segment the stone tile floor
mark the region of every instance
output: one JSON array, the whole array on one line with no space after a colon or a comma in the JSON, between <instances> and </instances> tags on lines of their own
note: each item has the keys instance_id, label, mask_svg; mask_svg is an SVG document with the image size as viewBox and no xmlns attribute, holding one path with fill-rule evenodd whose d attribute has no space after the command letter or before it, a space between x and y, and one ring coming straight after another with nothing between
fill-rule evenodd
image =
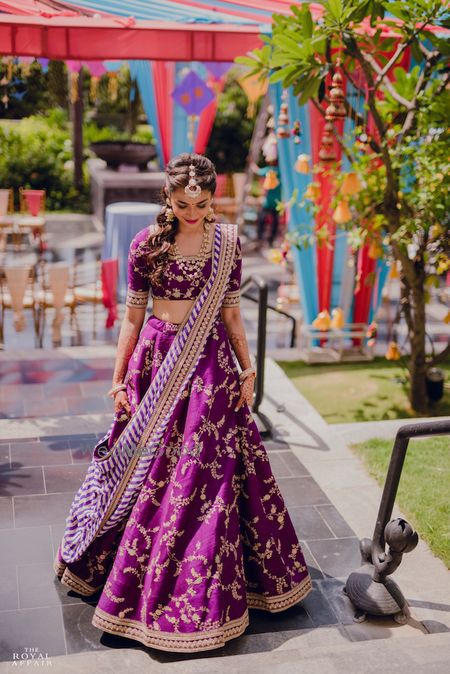
<instances>
[{"instance_id":1,"label":"stone tile floor","mask_svg":"<svg viewBox=\"0 0 450 674\"><path fill-rule=\"evenodd\" d=\"M39 644L40 651L55 655L111 648L141 648L134 642L104 634L90 623L96 598L83 599L61 585L54 575L52 564L74 494L84 478L94 444L104 432L49 435L8 438L4 425L0 447L0 547L2 551L0 579L0 660L9 661L13 652L27 644ZM306 557L314 583L314 590L301 604L274 616L252 608L246 635L261 635L272 640L273 633L309 629L324 625L339 626L350 619L343 609L339 593L348 571L359 566L359 548L356 536L324 492L279 435L265 442L273 471L283 494ZM112 359L60 358L1 361L0 399L3 418L15 408L18 415L53 417L61 413L72 415L74 419L85 412L100 412L105 419L112 413L112 402L104 396L112 371ZM240 646L229 642L222 652L237 653Z\"/></svg>"}]
</instances>

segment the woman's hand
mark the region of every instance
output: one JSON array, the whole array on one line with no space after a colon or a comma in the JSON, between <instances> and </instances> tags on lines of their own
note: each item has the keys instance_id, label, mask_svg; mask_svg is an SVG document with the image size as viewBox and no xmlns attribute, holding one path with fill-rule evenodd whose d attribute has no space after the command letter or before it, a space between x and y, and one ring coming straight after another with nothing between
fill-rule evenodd
<instances>
[{"instance_id":1,"label":"woman's hand","mask_svg":"<svg viewBox=\"0 0 450 674\"><path fill-rule=\"evenodd\" d=\"M116 414L119 415L123 410L129 415L131 415L131 408L126 391L122 390L117 393L114 397L114 409Z\"/></svg>"},{"instance_id":2,"label":"woman's hand","mask_svg":"<svg viewBox=\"0 0 450 674\"><path fill-rule=\"evenodd\" d=\"M240 395L238 400L236 404L235 411L238 411L242 406L245 403L250 406L253 402L254 390L254 385L255 377L251 375L244 379L240 387Z\"/></svg>"}]
</instances>

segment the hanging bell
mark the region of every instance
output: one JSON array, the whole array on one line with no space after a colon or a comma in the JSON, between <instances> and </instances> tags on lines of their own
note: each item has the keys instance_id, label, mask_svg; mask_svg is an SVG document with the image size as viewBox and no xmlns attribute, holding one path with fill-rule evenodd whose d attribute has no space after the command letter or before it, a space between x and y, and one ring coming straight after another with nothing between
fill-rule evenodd
<instances>
[{"instance_id":1,"label":"hanging bell","mask_svg":"<svg viewBox=\"0 0 450 674\"><path fill-rule=\"evenodd\" d=\"M395 361L400 359L401 358L401 354L397 344L395 341L391 341L388 346L385 356L387 360Z\"/></svg>"},{"instance_id":2,"label":"hanging bell","mask_svg":"<svg viewBox=\"0 0 450 674\"><path fill-rule=\"evenodd\" d=\"M336 308L332 310L331 328L338 330L343 329L344 325L345 325L344 314L343 310L339 307Z\"/></svg>"},{"instance_id":3,"label":"hanging bell","mask_svg":"<svg viewBox=\"0 0 450 674\"><path fill-rule=\"evenodd\" d=\"M330 103L326 109L325 118L328 121L334 121L344 119L346 115L346 111L344 103L345 97L342 87L343 80L340 73L336 72L332 79L332 83L329 94Z\"/></svg>"},{"instance_id":4,"label":"hanging bell","mask_svg":"<svg viewBox=\"0 0 450 674\"><path fill-rule=\"evenodd\" d=\"M263 183L263 187L265 190L269 190L274 189L279 185L279 181L276 172L274 171L269 170L266 175Z\"/></svg>"},{"instance_id":5,"label":"hanging bell","mask_svg":"<svg viewBox=\"0 0 450 674\"><path fill-rule=\"evenodd\" d=\"M310 171L310 166L309 164L310 156L306 154L299 154L296 161L295 166L295 170L299 173L304 174L308 174Z\"/></svg>"},{"instance_id":6,"label":"hanging bell","mask_svg":"<svg viewBox=\"0 0 450 674\"><path fill-rule=\"evenodd\" d=\"M349 195L354 195L360 192L362 188L362 185L358 175L354 172L350 172L345 175L340 191L342 195L351 196Z\"/></svg>"},{"instance_id":7,"label":"hanging bell","mask_svg":"<svg viewBox=\"0 0 450 674\"><path fill-rule=\"evenodd\" d=\"M338 224L344 224L348 222L352 219L352 215L347 201L342 199L338 204L333 214L334 221Z\"/></svg>"},{"instance_id":8,"label":"hanging bell","mask_svg":"<svg viewBox=\"0 0 450 674\"><path fill-rule=\"evenodd\" d=\"M316 183L309 183L306 189L304 194L304 198L309 200L312 201L317 201L320 196L320 188L318 184Z\"/></svg>"},{"instance_id":9,"label":"hanging bell","mask_svg":"<svg viewBox=\"0 0 450 674\"><path fill-rule=\"evenodd\" d=\"M289 126L288 105L286 102L283 102L280 107L280 112L278 117L277 134L278 138L290 138L290 132L288 126Z\"/></svg>"},{"instance_id":10,"label":"hanging bell","mask_svg":"<svg viewBox=\"0 0 450 674\"><path fill-rule=\"evenodd\" d=\"M329 311L325 310L318 313L317 317L313 320L312 325L315 328L321 331L329 330L331 322Z\"/></svg>"},{"instance_id":11,"label":"hanging bell","mask_svg":"<svg viewBox=\"0 0 450 674\"><path fill-rule=\"evenodd\" d=\"M321 146L319 152L319 159L324 162L331 162L336 160L336 155L334 147L333 127L332 123L328 121L325 124L323 133L321 141Z\"/></svg>"}]
</instances>

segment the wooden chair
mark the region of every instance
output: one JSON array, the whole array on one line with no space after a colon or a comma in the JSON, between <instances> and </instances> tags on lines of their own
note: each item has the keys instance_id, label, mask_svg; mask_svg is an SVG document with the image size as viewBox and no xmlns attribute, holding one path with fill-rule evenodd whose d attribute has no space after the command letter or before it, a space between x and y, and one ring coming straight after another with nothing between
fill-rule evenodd
<instances>
[{"instance_id":1,"label":"wooden chair","mask_svg":"<svg viewBox=\"0 0 450 674\"><path fill-rule=\"evenodd\" d=\"M4 328L6 311L9 310L13 312L13 317L14 327L17 332L21 332L25 330L26 326L26 321L24 310L29 310L32 314L35 339L35 345L40 347L39 340L39 307L36 283L37 282L36 273L33 266L11 266L0 268L0 348L4 348Z\"/></svg>"},{"instance_id":2,"label":"wooden chair","mask_svg":"<svg viewBox=\"0 0 450 674\"><path fill-rule=\"evenodd\" d=\"M45 229L46 220L45 219L45 202L46 194L45 190L38 190L19 188L20 202L20 216L16 218L16 227L19 235L24 232L28 233L31 239L38 239L40 245L42 245L42 240Z\"/></svg>"},{"instance_id":3,"label":"wooden chair","mask_svg":"<svg viewBox=\"0 0 450 674\"><path fill-rule=\"evenodd\" d=\"M8 234L13 232L14 224L14 216L13 218L14 211L13 190L9 188L4 189L0 189L0 250L5 250Z\"/></svg>"},{"instance_id":4,"label":"wooden chair","mask_svg":"<svg viewBox=\"0 0 450 674\"><path fill-rule=\"evenodd\" d=\"M61 329L64 319L64 308L70 309L70 320L72 328L75 324L75 313L76 307L70 275L70 268L69 263L65 262L48 263L41 260L39 266L40 289L38 290L37 297L40 311L39 314L39 346L42 347L48 309L55 311L52 322L52 341L55 346L61 343Z\"/></svg>"}]
</instances>

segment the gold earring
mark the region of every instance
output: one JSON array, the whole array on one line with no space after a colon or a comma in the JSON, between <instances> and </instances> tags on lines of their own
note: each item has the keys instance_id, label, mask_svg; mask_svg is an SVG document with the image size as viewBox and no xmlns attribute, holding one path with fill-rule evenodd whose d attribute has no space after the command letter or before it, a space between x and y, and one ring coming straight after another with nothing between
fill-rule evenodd
<instances>
[{"instance_id":1,"label":"gold earring","mask_svg":"<svg viewBox=\"0 0 450 674\"><path fill-rule=\"evenodd\" d=\"M211 223L215 221L215 215L214 211L212 207L211 206L205 218L207 222Z\"/></svg>"}]
</instances>

